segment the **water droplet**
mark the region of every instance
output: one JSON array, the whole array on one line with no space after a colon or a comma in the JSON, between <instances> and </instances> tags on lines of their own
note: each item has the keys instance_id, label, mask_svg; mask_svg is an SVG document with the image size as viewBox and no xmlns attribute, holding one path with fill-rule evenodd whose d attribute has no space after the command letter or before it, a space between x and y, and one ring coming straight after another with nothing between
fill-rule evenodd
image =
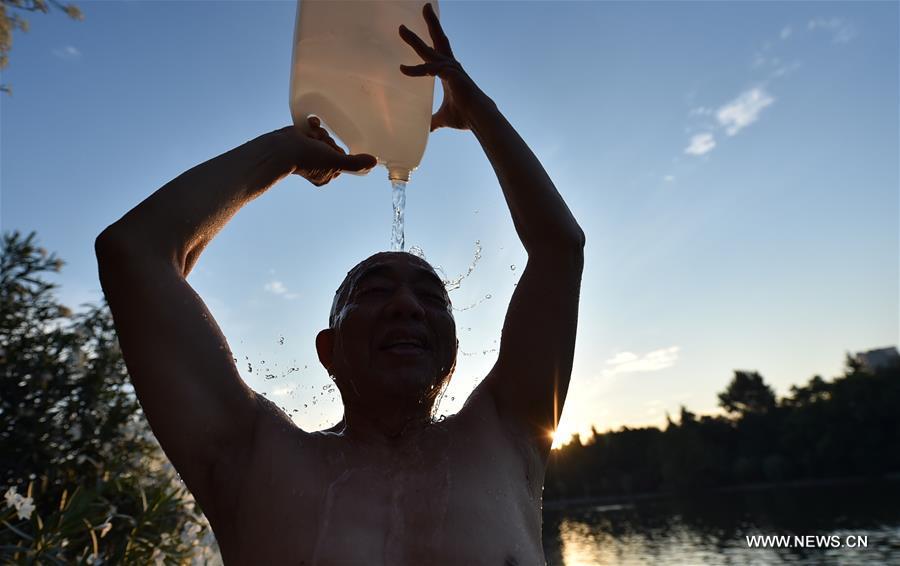
<instances>
[{"instance_id":1,"label":"water droplet","mask_svg":"<svg viewBox=\"0 0 900 566\"><path fill-rule=\"evenodd\" d=\"M510 266L510 270L513 271L517 270L516 269L516 265L515 264L511 264Z\"/></svg>"},{"instance_id":2,"label":"water droplet","mask_svg":"<svg viewBox=\"0 0 900 566\"><path fill-rule=\"evenodd\" d=\"M248 364L248 372L251 373L252 373L253 369L252 370L252 366L249 362Z\"/></svg>"},{"instance_id":3,"label":"water droplet","mask_svg":"<svg viewBox=\"0 0 900 566\"><path fill-rule=\"evenodd\" d=\"M279 345L283 345L285 340L283 336L282 335L279 339Z\"/></svg>"},{"instance_id":4,"label":"water droplet","mask_svg":"<svg viewBox=\"0 0 900 566\"><path fill-rule=\"evenodd\" d=\"M485 297L486 300L490 300L492 297L492 295L491 294L487 294Z\"/></svg>"}]
</instances>

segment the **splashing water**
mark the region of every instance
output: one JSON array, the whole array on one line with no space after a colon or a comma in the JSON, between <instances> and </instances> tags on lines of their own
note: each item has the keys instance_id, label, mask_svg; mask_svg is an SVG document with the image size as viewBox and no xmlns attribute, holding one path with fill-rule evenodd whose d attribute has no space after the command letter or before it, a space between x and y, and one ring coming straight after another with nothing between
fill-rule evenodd
<instances>
[{"instance_id":1,"label":"splashing water","mask_svg":"<svg viewBox=\"0 0 900 566\"><path fill-rule=\"evenodd\" d=\"M410 247L409 252L410 254L420 258L427 261L424 251L420 246L414 245Z\"/></svg>"},{"instance_id":2,"label":"splashing water","mask_svg":"<svg viewBox=\"0 0 900 566\"><path fill-rule=\"evenodd\" d=\"M393 220L391 240L391 245L390 249L393 251L403 251L405 244L405 228L404 221L406 198L405 192L407 181L397 180L391 180L392 190Z\"/></svg>"},{"instance_id":3,"label":"splashing water","mask_svg":"<svg viewBox=\"0 0 900 566\"><path fill-rule=\"evenodd\" d=\"M487 294L476 302L460 308L453 307L453 311L457 312L461 312L469 310L474 308L486 301L492 298L492 294ZM467 329L471 331L471 328Z\"/></svg>"},{"instance_id":4,"label":"splashing water","mask_svg":"<svg viewBox=\"0 0 900 566\"><path fill-rule=\"evenodd\" d=\"M467 269L466 272L453 279L449 279L441 266L435 266L435 270L440 274L443 283L448 292L460 288L462 280L471 275L482 256L482 248L480 240L476 240L473 260Z\"/></svg>"}]
</instances>

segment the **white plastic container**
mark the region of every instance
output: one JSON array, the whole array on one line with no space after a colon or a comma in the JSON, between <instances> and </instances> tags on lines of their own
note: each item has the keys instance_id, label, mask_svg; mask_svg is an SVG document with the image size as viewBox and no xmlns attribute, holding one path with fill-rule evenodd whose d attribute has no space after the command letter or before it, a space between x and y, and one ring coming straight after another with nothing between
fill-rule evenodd
<instances>
[{"instance_id":1,"label":"white plastic container","mask_svg":"<svg viewBox=\"0 0 900 566\"><path fill-rule=\"evenodd\" d=\"M387 167L391 181L408 181L410 174L421 162L429 133L435 79L427 77L406 77L399 69L400 64L415 65L423 61L399 36L398 29L402 23L430 44L430 38L421 12L426 1L368 0L299 0L296 17L290 91L290 106L294 123L304 128L308 116L315 115L354 153L370 153ZM430 0L436 12L438 2Z\"/></svg>"}]
</instances>

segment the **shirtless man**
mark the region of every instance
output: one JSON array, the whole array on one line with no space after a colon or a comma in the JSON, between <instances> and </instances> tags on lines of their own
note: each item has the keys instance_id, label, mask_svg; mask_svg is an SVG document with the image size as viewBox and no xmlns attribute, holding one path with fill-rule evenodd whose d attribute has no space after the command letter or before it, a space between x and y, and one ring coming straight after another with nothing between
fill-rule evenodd
<instances>
[{"instance_id":1,"label":"shirtless man","mask_svg":"<svg viewBox=\"0 0 900 566\"><path fill-rule=\"evenodd\" d=\"M447 292L427 262L405 253L378 253L353 269L337 292L328 327L315 338L319 359L339 387L345 410L343 421L328 431L301 431L285 414L242 382L222 333L186 278L205 246L241 207L293 172L320 186L344 171L362 171L376 166L372 155L346 156L313 118L310 136L290 127L266 134L192 169L165 185L101 234L96 244L102 284L110 305L133 384L156 436L207 516L227 564L320 565L535 565L544 563L541 541L541 499L544 470L571 373L585 236L537 159L487 96L475 84L458 63L432 9L424 10L433 48L404 27L399 33L424 62L400 68L408 76L439 76L446 96L431 125L473 131L494 168L529 260L508 308L496 364L457 414L436 423L432 417L433 401L453 371L458 344Z\"/></svg>"}]
</instances>

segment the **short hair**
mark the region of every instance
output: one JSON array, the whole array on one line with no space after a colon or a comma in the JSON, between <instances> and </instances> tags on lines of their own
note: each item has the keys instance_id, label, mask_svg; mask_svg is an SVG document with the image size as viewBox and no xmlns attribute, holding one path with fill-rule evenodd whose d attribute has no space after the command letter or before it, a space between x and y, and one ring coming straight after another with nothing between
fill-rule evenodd
<instances>
[{"instance_id":1,"label":"short hair","mask_svg":"<svg viewBox=\"0 0 900 566\"><path fill-rule=\"evenodd\" d=\"M420 256L404 251L394 251L390 252L378 252L361 261L348 271L344 279L336 290L329 316L329 328L335 329L338 316L348 301L352 290L367 271L381 260L392 255L404 257L425 267L439 280L443 281L430 263ZM449 295L445 293L448 303L450 304Z\"/></svg>"}]
</instances>

